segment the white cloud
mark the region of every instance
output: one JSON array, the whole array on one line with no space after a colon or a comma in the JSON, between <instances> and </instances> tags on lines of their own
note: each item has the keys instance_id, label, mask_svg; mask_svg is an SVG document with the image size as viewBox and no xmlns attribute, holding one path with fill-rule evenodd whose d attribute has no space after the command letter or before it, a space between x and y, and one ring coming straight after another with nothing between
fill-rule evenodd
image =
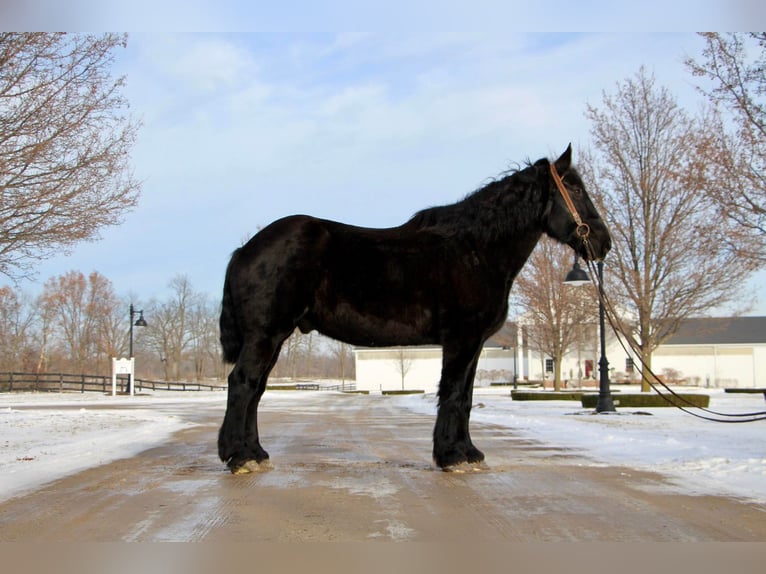
<instances>
[{"instance_id":1,"label":"white cloud","mask_svg":"<svg viewBox=\"0 0 766 574\"><path fill-rule=\"evenodd\" d=\"M197 42L190 44L188 50L180 54L175 62L174 69L177 78L188 83L192 89L199 89L205 91L219 91L228 89L245 81L247 76L253 73L254 65L253 59L249 53L233 44L218 38L204 38Z\"/></svg>"},{"instance_id":2,"label":"white cloud","mask_svg":"<svg viewBox=\"0 0 766 574\"><path fill-rule=\"evenodd\" d=\"M139 68L134 71L141 75L151 75L159 89L173 87L175 91L206 92L222 91L247 82L256 74L256 62L252 52L236 42L233 37L204 34L177 34L173 35L140 34L131 36L128 46L135 46L140 53Z\"/></svg>"}]
</instances>

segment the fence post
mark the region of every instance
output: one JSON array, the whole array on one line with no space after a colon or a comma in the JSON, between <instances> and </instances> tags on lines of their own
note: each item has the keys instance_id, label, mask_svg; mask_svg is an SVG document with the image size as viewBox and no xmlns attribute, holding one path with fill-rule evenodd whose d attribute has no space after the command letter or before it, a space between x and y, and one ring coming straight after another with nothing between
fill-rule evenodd
<instances>
[{"instance_id":1,"label":"fence post","mask_svg":"<svg viewBox=\"0 0 766 574\"><path fill-rule=\"evenodd\" d=\"M39 392L39 382L40 374L38 371L35 375L35 384L34 389L35 387L35 392Z\"/></svg>"},{"instance_id":2,"label":"fence post","mask_svg":"<svg viewBox=\"0 0 766 574\"><path fill-rule=\"evenodd\" d=\"M63 393L63 377L64 377L63 373L59 373L59 393Z\"/></svg>"},{"instance_id":3,"label":"fence post","mask_svg":"<svg viewBox=\"0 0 766 574\"><path fill-rule=\"evenodd\" d=\"M13 372L11 372L9 378L9 389L12 393L13 389Z\"/></svg>"}]
</instances>

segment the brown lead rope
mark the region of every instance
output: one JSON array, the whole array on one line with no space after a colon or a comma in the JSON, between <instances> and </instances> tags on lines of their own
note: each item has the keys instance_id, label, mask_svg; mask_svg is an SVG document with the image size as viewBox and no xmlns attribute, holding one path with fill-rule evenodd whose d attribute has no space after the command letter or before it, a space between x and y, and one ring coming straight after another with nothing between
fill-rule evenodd
<instances>
[{"instance_id":1,"label":"brown lead rope","mask_svg":"<svg viewBox=\"0 0 766 574\"><path fill-rule=\"evenodd\" d=\"M642 360L640 350L634 340L628 336L605 293L603 286L598 285L597 280L598 275L592 260L586 262L590 271L591 279L602 297L601 302L605 310L605 314L616 337L625 352L628 353L628 346L638 358L643 368L655 382L649 378L645 379L649 385L656 393L673 406L695 417L715 422L730 423L740 423L760 421L766 420L766 411L759 411L747 413L723 413L695 405L674 391L666 384L662 382L659 378ZM691 410L691 407L713 416L708 416ZM657 386L664 388L667 394L660 391Z\"/></svg>"}]
</instances>

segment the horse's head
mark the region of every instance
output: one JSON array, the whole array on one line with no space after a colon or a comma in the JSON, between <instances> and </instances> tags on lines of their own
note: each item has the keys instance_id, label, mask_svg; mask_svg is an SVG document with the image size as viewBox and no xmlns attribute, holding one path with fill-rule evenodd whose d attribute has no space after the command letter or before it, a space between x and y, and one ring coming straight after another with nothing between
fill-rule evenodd
<instances>
[{"instance_id":1,"label":"horse's head","mask_svg":"<svg viewBox=\"0 0 766 574\"><path fill-rule=\"evenodd\" d=\"M535 163L541 185L550 194L546 214L546 233L553 238L572 247L584 260L603 259L611 247L611 238L607 228L589 197L578 173L571 165L571 144L552 166L545 158Z\"/></svg>"}]
</instances>

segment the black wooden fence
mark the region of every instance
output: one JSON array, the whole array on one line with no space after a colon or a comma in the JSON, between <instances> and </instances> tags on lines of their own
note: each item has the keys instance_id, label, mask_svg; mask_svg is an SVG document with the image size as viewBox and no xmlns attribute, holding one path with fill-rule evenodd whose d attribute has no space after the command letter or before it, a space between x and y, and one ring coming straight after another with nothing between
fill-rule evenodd
<instances>
[{"instance_id":1,"label":"black wooden fence","mask_svg":"<svg viewBox=\"0 0 766 574\"><path fill-rule=\"evenodd\" d=\"M60 373L34 373L0 372L0 392L60 392L71 391L112 393L112 377L104 375L72 374ZM193 382L178 382L154 381L135 378L134 383L134 392L138 393L144 390L191 391L214 390L226 390L226 386ZM117 375L117 389L121 394L128 391L128 375Z\"/></svg>"}]
</instances>

